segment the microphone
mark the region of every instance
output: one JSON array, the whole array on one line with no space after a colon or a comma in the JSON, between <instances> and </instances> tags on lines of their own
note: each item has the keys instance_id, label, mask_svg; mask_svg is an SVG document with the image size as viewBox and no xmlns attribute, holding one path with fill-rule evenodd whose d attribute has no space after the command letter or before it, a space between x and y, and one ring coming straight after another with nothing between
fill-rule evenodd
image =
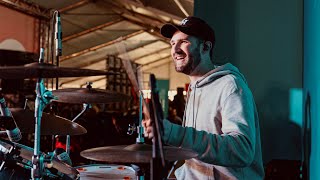
<instances>
[{"instance_id":1,"label":"microphone","mask_svg":"<svg viewBox=\"0 0 320 180\"><path fill-rule=\"evenodd\" d=\"M44 48L40 48L40 54L38 62L39 60L39 63L43 63L44 61Z\"/></svg>"},{"instance_id":2,"label":"microphone","mask_svg":"<svg viewBox=\"0 0 320 180\"><path fill-rule=\"evenodd\" d=\"M55 42L56 48L56 56L61 56L62 54L62 31L61 24L60 15L59 11L56 11L56 15L55 30L55 38L56 44Z\"/></svg>"},{"instance_id":3,"label":"microphone","mask_svg":"<svg viewBox=\"0 0 320 180\"><path fill-rule=\"evenodd\" d=\"M17 142L21 140L22 136L19 128L18 128L14 119L12 116L11 112L7 106L5 100L1 95L0 97L0 110L2 117L1 115L1 120L3 123L6 130L6 132L10 141Z\"/></svg>"}]
</instances>

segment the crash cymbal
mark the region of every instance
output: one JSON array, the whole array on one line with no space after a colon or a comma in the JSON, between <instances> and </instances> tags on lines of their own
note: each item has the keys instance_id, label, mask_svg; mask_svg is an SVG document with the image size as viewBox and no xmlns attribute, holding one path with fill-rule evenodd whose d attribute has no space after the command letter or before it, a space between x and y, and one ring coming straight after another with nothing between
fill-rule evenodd
<instances>
[{"instance_id":1,"label":"crash cymbal","mask_svg":"<svg viewBox=\"0 0 320 180\"><path fill-rule=\"evenodd\" d=\"M78 124L62 117L57 116L46 113L43 113L41 120L41 135L77 135L84 134L88 131L85 128ZM18 127L19 127L20 131L24 133L34 133L35 131L35 122L34 111L22 109L23 108L10 108L10 109Z\"/></svg>"},{"instance_id":2,"label":"crash cymbal","mask_svg":"<svg viewBox=\"0 0 320 180\"><path fill-rule=\"evenodd\" d=\"M101 147L85 150L80 153L81 156L88 159L97 161L101 161L111 163L149 163L152 158L152 146L145 144L133 144L131 145L112 146L106 147ZM170 161L182 160L187 159L193 158L197 156L197 154L191 150L179 148L168 146L163 146L165 160Z\"/></svg>"},{"instance_id":3,"label":"crash cymbal","mask_svg":"<svg viewBox=\"0 0 320 180\"><path fill-rule=\"evenodd\" d=\"M34 63L27 64L23 66L10 66L0 67L0 78L5 79L16 79L37 78L46 78L67 77L74 77L93 76L104 75L115 74L104 71L99 70L81 69L74 68L60 67L51 64L43 63L38 63L36 62Z\"/></svg>"},{"instance_id":4,"label":"crash cymbal","mask_svg":"<svg viewBox=\"0 0 320 180\"><path fill-rule=\"evenodd\" d=\"M53 100L55 101L69 103L107 103L120 102L125 101L129 99L129 96L127 95L111 91L101 89L87 88L71 88L67 89L60 89L52 91L52 94L58 98L57 100Z\"/></svg>"},{"instance_id":5,"label":"crash cymbal","mask_svg":"<svg viewBox=\"0 0 320 180\"><path fill-rule=\"evenodd\" d=\"M6 65L18 66L21 65L38 61L38 56L36 53L19 51L12 50L0 49L0 64L1 66Z\"/></svg>"}]
</instances>

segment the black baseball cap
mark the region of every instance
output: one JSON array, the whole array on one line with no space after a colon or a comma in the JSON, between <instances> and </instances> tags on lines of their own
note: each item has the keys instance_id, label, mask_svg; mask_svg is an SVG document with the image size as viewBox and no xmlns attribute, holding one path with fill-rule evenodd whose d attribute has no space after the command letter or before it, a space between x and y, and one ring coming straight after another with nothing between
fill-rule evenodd
<instances>
[{"instance_id":1,"label":"black baseball cap","mask_svg":"<svg viewBox=\"0 0 320 180\"><path fill-rule=\"evenodd\" d=\"M185 18L181 21L179 25L169 24L167 24L163 25L160 31L163 36L168 38L172 38L173 34L178 30L186 34L191 35L197 37L206 41L210 41L214 46L215 42L215 39L214 30L203 20L197 17L191 16Z\"/></svg>"}]
</instances>

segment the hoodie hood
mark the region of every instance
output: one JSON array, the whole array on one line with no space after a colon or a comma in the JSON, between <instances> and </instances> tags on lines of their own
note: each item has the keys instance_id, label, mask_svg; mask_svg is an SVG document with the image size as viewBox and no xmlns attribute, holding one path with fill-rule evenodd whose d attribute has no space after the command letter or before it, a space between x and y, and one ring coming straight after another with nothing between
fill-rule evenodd
<instances>
[{"instance_id":1,"label":"hoodie hood","mask_svg":"<svg viewBox=\"0 0 320 180\"><path fill-rule=\"evenodd\" d=\"M228 63L221 66L216 66L216 68L210 71L206 74L199 80L195 82L195 86L196 88L200 88L207 85L208 84L217 79L226 75L231 74L236 76L242 79L247 85L247 83L243 75L243 74L240 73L237 67L234 66L230 63Z\"/></svg>"}]
</instances>

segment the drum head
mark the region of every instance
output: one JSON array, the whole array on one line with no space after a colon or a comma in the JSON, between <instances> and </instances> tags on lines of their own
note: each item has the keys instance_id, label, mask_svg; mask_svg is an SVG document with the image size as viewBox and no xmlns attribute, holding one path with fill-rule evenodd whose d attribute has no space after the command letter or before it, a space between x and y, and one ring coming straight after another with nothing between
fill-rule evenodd
<instances>
[{"instance_id":1,"label":"drum head","mask_svg":"<svg viewBox=\"0 0 320 180\"><path fill-rule=\"evenodd\" d=\"M113 179L117 179L132 180L136 179L136 177L134 169L128 166L120 165L99 164L98 164L93 164L95 165L88 165L80 166L76 167L78 172L80 173L80 179L83 180L96 180Z\"/></svg>"}]
</instances>

